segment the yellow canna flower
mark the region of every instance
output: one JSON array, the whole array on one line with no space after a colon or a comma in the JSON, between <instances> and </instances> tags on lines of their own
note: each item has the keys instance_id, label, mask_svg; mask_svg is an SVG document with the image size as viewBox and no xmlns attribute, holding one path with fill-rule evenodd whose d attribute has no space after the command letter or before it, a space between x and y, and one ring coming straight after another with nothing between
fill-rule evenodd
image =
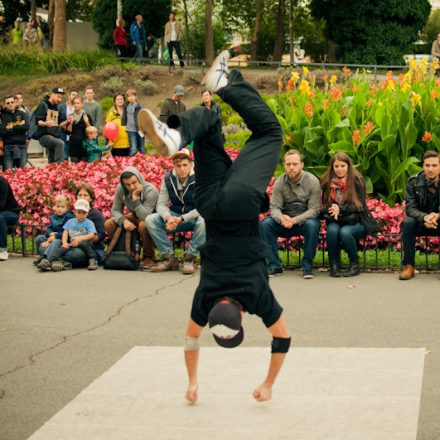
<instances>
[{"instance_id":1,"label":"yellow canna flower","mask_svg":"<svg viewBox=\"0 0 440 440\"><path fill-rule=\"evenodd\" d=\"M306 77L308 75L309 71L309 69L305 66L302 67L303 73L303 77Z\"/></svg>"},{"instance_id":2,"label":"yellow canna flower","mask_svg":"<svg viewBox=\"0 0 440 440\"><path fill-rule=\"evenodd\" d=\"M413 95L410 100L413 107L416 107L418 104L421 108L422 100L421 95L418 94L414 92L412 92L412 96Z\"/></svg>"},{"instance_id":3,"label":"yellow canna flower","mask_svg":"<svg viewBox=\"0 0 440 440\"><path fill-rule=\"evenodd\" d=\"M293 85L296 85L299 79L299 73L296 71L292 71L291 76L291 80Z\"/></svg>"},{"instance_id":4,"label":"yellow canna flower","mask_svg":"<svg viewBox=\"0 0 440 440\"><path fill-rule=\"evenodd\" d=\"M378 107L382 107L383 105L383 104L380 100L378 103Z\"/></svg>"},{"instance_id":5,"label":"yellow canna flower","mask_svg":"<svg viewBox=\"0 0 440 440\"><path fill-rule=\"evenodd\" d=\"M405 93L407 93L411 88L410 84L406 82L401 86L401 90Z\"/></svg>"},{"instance_id":6,"label":"yellow canna flower","mask_svg":"<svg viewBox=\"0 0 440 440\"><path fill-rule=\"evenodd\" d=\"M332 75L330 79L330 83L332 86L335 82L336 84L337 79L336 75Z\"/></svg>"},{"instance_id":7,"label":"yellow canna flower","mask_svg":"<svg viewBox=\"0 0 440 440\"><path fill-rule=\"evenodd\" d=\"M297 88L300 90L301 94L307 94L309 97L311 94L311 90L309 84L307 80L303 79L301 82L300 86Z\"/></svg>"}]
</instances>

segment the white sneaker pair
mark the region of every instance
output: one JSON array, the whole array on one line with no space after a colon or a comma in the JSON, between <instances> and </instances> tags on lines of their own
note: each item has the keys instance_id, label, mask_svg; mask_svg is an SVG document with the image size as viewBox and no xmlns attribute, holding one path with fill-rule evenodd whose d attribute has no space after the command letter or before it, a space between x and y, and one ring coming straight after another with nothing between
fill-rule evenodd
<instances>
[{"instance_id":1,"label":"white sneaker pair","mask_svg":"<svg viewBox=\"0 0 440 440\"><path fill-rule=\"evenodd\" d=\"M3 251L1 252L0 253L0 261L4 261L8 260L8 253L7 251Z\"/></svg>"},{"instance_id":2,"label":"white sneaker pair","mask_svg":"<svg viewBox=\"0 0 440 440\"><path fill-rule=\"evenodd\" d=\"M138 116L138 125L140 130L152 143L159 153L165 156L170 156L174 154L182 148L181 142L182 142L181 136L178 130L169 128L167 124L159 121L153 113L147 109L141 109ZM217 57L208 71L202 80L201 85L206 87L206 89L212 92L216 92L228 84L227 75L229 72L228 67L229 53L226 49Z\"/></svg>"}]
</instances>

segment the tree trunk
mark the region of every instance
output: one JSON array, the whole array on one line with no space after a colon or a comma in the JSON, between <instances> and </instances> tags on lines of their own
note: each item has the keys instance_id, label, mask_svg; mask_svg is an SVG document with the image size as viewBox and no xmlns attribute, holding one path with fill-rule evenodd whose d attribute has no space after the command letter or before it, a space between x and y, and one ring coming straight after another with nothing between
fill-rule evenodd
<instances>
[{"instance_id":1,"label":"tree trunk","mask_svg":"<svg viewBox=\"0 0 440 440\"><path fill-rule=\"evenodd\" d=\"M62 51L66 49L66 0L55 0L54 30L53 45L53 51Z\"/></svg>"},{"instance_id":2,"label":"tree trunk","mask_svg":"<svg viewBox=\"0 0 440 440\"><path fill-rule=\"evenodd\" d=\"M276 29L276 33L273 54L273 61L281 61L283 51L284 47L284 30L285 8L285 0L279 0L277 16L276 20L277 24Z\"/></svg>"},{"instance_id":3,"label":"tree trunk","mask_svg":"<svg viewBox=\"0 0 440 440\"><path fill-rule=\"evenodd\" d=\"M256 15L255 24L251 41L250 51L251 53L251 59L255 61L258 59L258 38L260 30L263 7L263 0L256 0Z\"/></svg>"},{"instance_id":4,"label":"tree trunk","mask_svg":"<svg viewBox=\"0 0 440 440\"><path fill-rule=\"evenodd\" d=\"M122 4L122 0L117 0L117 21L123 17L123 11Z\"/></svg>"},{"instance_id":5,"label":"tree trunk","mask_svg":"<svg viewBox=\"0 0 440 440\"><path fill-rule=\"evenodd\" d=\"M208 65L211 65L214 59L214 48L213 33L212 16L213 8L213 4L212 0L206 0L205 3L205 58Z\"/></svg>"},{"instance_id":6,"label":"tree trunk","mask_svg":"<svg viewBox=\"0 0 440 440\"><path fill-rule=\"evenodd\" d=\"M48 16L49 36L49 47L52 48L53 46L54 26L54 22L55 4L55 0L51 0L49 1L48 12Z\"/></svg>"},{"instance_id":7,"label":"tree trunk","mask_svg":"<svg viewBox=\"0 0 440 440\"><path fill-rule=\"evenodd\" d=\"M31 0L31 19L35 20L36 18L36 0Z\"/></svg>"},{"instance_id":8,"label":"tree trunk","mask_svg":"<svg viewBox=\"0 0 440 440\"><path fill-rule=\"evenodd\" d=\"M189 58L189 51L190 53L189 44L190 39L189 30L189 15L187 3L187 0L183 0L183 7L185 26L185 34L186 38L185 45L185 57L188 64Z\"/></svg>"}]
</instances>

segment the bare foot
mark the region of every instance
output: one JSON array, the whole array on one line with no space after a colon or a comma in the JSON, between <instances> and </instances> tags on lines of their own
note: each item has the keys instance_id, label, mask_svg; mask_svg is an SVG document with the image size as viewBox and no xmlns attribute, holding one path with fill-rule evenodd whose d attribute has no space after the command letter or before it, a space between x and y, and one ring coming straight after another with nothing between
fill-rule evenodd
<instances>
[{"instance_id":1,"label":"bare foot","mask_svg":"<svg viewBox=\"0 0 440 440\"><path fill-rule=\"evenodd\" d=\"M272 389L273 388L269 385L262 384L256 388L253 392L253 396L258 402L262 402L266 401L271 400Z\"/></svg>"},{"instance_id":2,"label":"bare foot","mask_svg":"<svg viewBox=\"0 0 440 440\"><path fill-rule=\"evenodd\" d=\"M188 404L195 404L198 398L198 386L197 384L195 385L190 385L187 390L185 395L185 399L190 403Z\"/></svg>"}]
</instances>

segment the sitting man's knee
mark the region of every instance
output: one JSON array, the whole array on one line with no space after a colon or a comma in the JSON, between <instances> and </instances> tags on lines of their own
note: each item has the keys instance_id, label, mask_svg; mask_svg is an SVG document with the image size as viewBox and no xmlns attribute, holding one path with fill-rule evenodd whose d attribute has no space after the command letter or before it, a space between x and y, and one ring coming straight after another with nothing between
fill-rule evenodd
<instances>
[{"instance_id":1,"label":"sitting man's knee","mask_svg":"<svg viewBox=\"0 0 440 440\"><path fill-rule=\"evenodd\" d=\"M415 230L417 225L417 221L415 218L407 216L403 221L401 225L401 229L403 233L404 232Z\"/></svg>"}]
</instances>

